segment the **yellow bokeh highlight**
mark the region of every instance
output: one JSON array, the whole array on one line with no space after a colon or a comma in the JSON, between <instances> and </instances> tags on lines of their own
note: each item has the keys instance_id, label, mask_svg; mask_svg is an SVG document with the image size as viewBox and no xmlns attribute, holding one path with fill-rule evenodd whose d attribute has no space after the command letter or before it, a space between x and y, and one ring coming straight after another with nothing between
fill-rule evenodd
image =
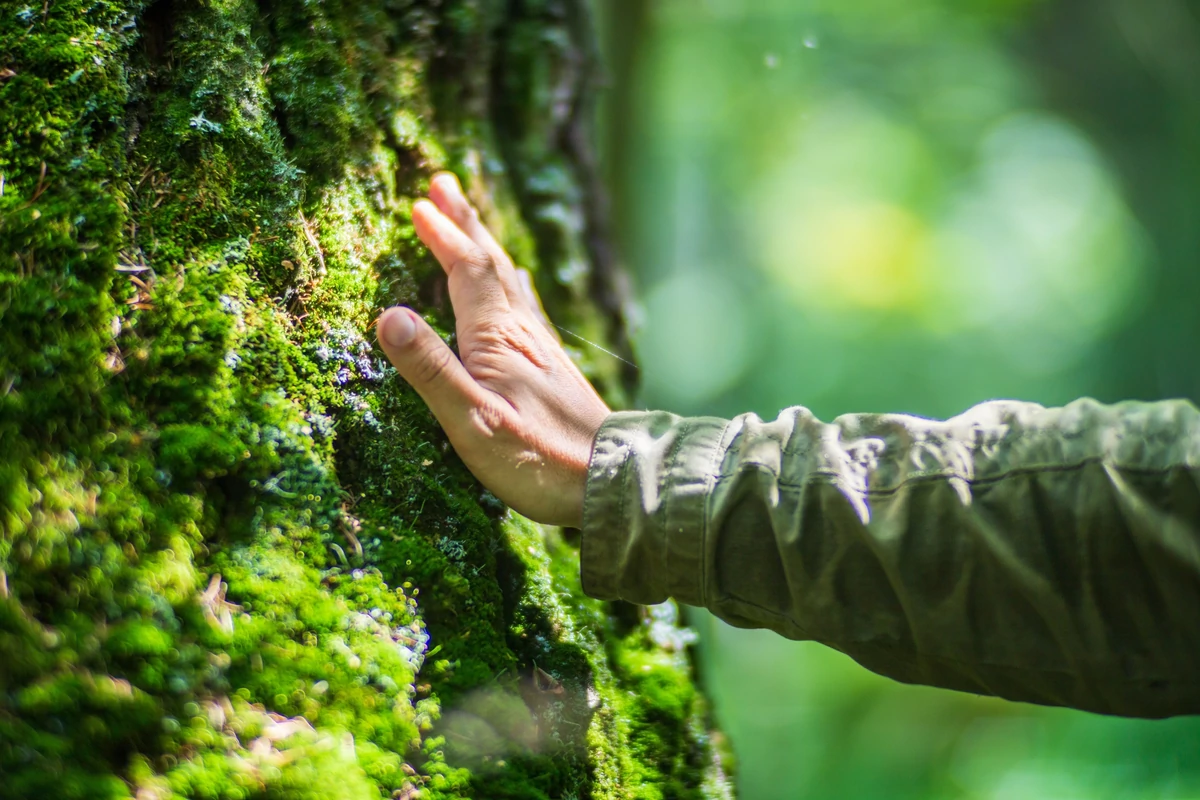
<instances>
[{"instance_id":1,"label":"yellow bokeh highlight","mask_svg":"<svg viewBox=\"0 0 1200 800\"><path fill-rule=\"evenodd\" d=\"M902 207L878 201L865 201L809 210L792 225L777 225L769 238L766 265L769 271L797 295L797 299L807 305L878 310L918 311L922 308L929 277L930 233L922 220Z\"/></svg>"}]
</instances>

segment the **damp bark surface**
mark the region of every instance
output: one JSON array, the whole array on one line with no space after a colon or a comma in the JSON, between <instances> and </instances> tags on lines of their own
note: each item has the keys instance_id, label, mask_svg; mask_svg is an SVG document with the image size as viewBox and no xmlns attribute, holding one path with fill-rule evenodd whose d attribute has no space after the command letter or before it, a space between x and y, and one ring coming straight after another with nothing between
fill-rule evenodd
<instances>
[{"instance_id":1,"label":"damp bark surface","mask_svg":"<svg viewBox=\"0 0 1200 800\"><path fill-rule=\"evenodd\" d=\"M571 353L615 408L626 402L631 370L622 317L623 287L609 250L589 142L590 97L597 68L586 4L580 0L298 0L42 0L0 4L0 798L723 798L730 794L721 754L689 665L689 635L670 605L649 609L601 604L582 596L573 536L517 517L468 475L417 394L386 364L371 328L381 309L398 302L416 307L453 344L454 321L441 270L415 237L408 212L436 170L454 170L516 261L528 268Z\"/></svg>"}]
</instances>

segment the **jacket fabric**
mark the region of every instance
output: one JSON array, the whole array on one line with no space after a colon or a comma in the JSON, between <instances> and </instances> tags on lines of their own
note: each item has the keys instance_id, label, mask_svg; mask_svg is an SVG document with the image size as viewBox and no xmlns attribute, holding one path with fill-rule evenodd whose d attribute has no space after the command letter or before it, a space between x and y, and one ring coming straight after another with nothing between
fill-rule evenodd
<instances>
[{"instance_id":1,"label":"jacket fabric","mask_svg":"<svg viewBox=\"0 0 1200 800\"><path fill-rule=\"evenodd\" d=\"M1157 717L1200 712L1200 412L1186 401L1103 405L1085 398L1059 409L1008 401L988 402L944 422L903 415L848 415L824 424L803 407L789 408L767 423L750 413L731 420L680 417L664 412L617 412L608 417L595 441L585 497L581 566L584 591L596 597L653 605L669 598L705 608L735 626L768 628L793 639L816 640L844 652L869 669L898 680L1119 715Z\"/></svg>"}]
</instances>

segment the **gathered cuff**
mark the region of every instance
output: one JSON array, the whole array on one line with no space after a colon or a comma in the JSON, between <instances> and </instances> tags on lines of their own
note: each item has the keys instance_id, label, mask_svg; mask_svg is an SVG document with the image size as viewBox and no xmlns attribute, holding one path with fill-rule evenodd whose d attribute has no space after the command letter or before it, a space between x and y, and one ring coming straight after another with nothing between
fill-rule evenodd
<instances>
[{"instance_id":1,"label":"gathered cuff","mask_svg":"<svg viewBox=\"0 0 1200 800\"><path fill-rule=\"evenodd\" d=\"M685 604L704 605L709 572L706 541L707 502L716 480L727 420L712 418L683 418L664 412L617 412L608 417L597 434L589 467L584 502L581 566L582 587L587 594L602 599L622 599L641 604L656 604L672 597Z\"/></svg>"}]
</instances>

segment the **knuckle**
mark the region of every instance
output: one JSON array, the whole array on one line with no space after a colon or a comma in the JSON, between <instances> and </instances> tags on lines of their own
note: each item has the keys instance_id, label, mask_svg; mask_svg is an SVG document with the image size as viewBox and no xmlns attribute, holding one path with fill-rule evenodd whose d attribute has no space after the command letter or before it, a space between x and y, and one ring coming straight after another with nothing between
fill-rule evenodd
<instances>
[{"instance_id":1,"label":"knuckle","mask_svg":"<svg viewBox=\"0 0 1200 800\"><path fill-rule=\"evenodd\" d=\"M416 378L421 384L430 385L440 383L448 378L455 358L454 354L447 347L437 347L428 349L418 364L416 370Z\"/></svg>"},{"instance_id":2,"label":"knuckle","mask_svg":"<svg viewBox=\"0 0 1200 800\"><path fill-rule=\"evenodd\" d=\"M470 373L478 379L491 380L505 375L512 372L512 353L505 347L501 341L491 337L485 337L474 343L470 350L464 353L464 363Z\"/></svg>"},{"instance_id":3,"label":"knuckle","mask_svg":"<svg viewBox=\"0 0 1200 800\"><path fill-rule=\"evenodd\" d=\"M458 204L458 213L462 220L469 222L473 222L479 219L479 214L473 205L464 199Z\"/></svg>"},{"instance_id":4,"label":"knuckle","mask_svg":"<svg viewBox=\"0 0 1200 800\"><path fill-rule=\"evenodd\" d=\"M525 327L519 320L510 319L495 322L490 328L480 336L481 349L499 355L523 357L528 357L530 349L535 345L533 338Z\"/></svg>"},{"instance_id":5,"label":"knuckle","mask_svg":"<svg viewBox=\"0 0 1200 800\"><path fill-rule=\"evenodd\" d=\"M461 267L473 276L479 276L494 271L496 267L495 262L491 255L479 247L473 247L462 256L457 263L455 267Z\"/></svg>"},{"instance_id":6,"label":"knuckle","mask_svg":"<svg viewBox=\"0 0 1200 800\"><path fill-rule=\"evenodd\" d=\"M512 316L506 315L494 321L491 327L490 336L498 346L505 347L510 347L512 342L519 334L520 323Z\"/></svg>"},{"instance_id":7,"label":"knuckle","mask_svg":"<svg viewBox=\"0 0 1200 800\"><path fill-rule=\"evenodd\" d=\"M520 428L517 418L512 409L502 402L488 402L479 404L470 411L469 418L476 435L491 439L510 436L514 435Z\"/></svg>"},{"instance_id":8,"label":"knuckle","mask_svg":"<svg viewBox=\"0 0 1200 800\"><path fill-rule=\"evenodd\" d=\"M537 328L525 325L514 325L507 333L507 341L509 349L519 354L525 360L529 362L542 371L549 369L552 363L549 353L536 333Z\"/></svg>"},{"instance_id":9,"label":"knuckle","mask_svg":"<svg viewBox=\"0 0 1200 800\"><path fill-rule=\"evenodd\" d=\"M506 331L510 324L506 314L481 314L473 323L470 328L470 337L474 346L493 348L501 346L506 338Z\"/></svg>"}]
</instances>

